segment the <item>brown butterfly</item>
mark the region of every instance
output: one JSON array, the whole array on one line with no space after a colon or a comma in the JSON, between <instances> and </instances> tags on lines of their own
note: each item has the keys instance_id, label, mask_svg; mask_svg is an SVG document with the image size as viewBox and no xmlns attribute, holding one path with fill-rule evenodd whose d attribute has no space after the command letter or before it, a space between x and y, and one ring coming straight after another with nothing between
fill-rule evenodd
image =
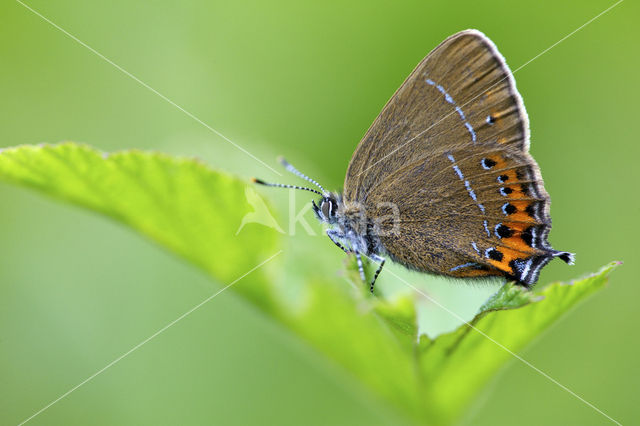
<instances>
[{"instance_id":1,"label":"brown butterfly","mask_svg":"<svg viewBox=\"0 0 640 426\"><path fill-rule=\"evenodd\" d=\"M281 160L287 170L317 186L320 191L311 188L254 181L263 185L302 189L320 194L323 198L313 208L319 220L328 224L327 236L340 248L356 255L361 275L365 281L361 255L380 263L370 285L371 291L387 257L411 269L458 278L503 276L527 287L535 284L542 268L555 256L572 265L573 253L554 250L546 240L552 224L549 212L550 199L544 188L538 165L529 153L529 133L528 118L511 72L495 46L485 35L476 30L466 30L449 37L422 60L384 107L357 147L347 170L343 194L327 192L321 185L301 173L285 161Z\"/></svg>"}]
</instances>

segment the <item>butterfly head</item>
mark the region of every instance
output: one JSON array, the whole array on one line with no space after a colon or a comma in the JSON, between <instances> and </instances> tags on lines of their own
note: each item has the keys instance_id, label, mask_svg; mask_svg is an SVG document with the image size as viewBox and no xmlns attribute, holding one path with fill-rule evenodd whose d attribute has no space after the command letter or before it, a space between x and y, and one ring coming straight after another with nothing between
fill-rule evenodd
<instances>
[{"instance_id":1,"label":"butterfly head","mask_svg":"<svg viewBox=\"0 0 640 426\"><path fill-rule=\"evenodd\" d=\"M303 190L315 193L323 197L317 202L312 200L312 207L317 218L321 221L332 225L338 223L340 204L342 200L339 194L326 191L323 186L313 179L300 172L283 158L281 156L279 160L286 170L316 186L318 190L313 188L287 184L271 183L265 182L259 179L253 178L253 182L264 185L269 186Z\"/></svg>"},{"instance_id":2,"label":"butterfly head","mask_svg":"<svg viewBox=\"0 0 640 426\"><path fill-rule=\"evenodd\" d=\"M325 222L330 224L334 224L338 222L340 198L338 194L330 193L322 198L318 203L312 200L312 207L316 216L321 222Z\"/></svg>"}]
</instances>

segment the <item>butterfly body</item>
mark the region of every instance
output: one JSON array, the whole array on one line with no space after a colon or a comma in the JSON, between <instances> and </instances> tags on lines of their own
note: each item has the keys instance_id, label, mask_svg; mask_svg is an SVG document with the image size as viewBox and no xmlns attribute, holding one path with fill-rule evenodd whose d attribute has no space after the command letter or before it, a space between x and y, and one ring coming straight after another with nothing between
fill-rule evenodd
<instances>
[{"instance_id":1,"label":"butterfly body","mask_svg":"<svg viewBox=\"0 0 640 426\"><path fill-rule=\"evenodd\" d=\"M546 239L552 224L549 212L550 199L544 188L538 165L529 153L529 129L528 118L511 73L496 47L486 36L475 30L466 30L449 37L425 57L386 104L357 147L348 168L342 194L328 193L316 182L303 175L287 163L289 170L319 186L323 192L311 190L323 196L319 205L313 204L316 216L330 227L326 233L343 251L355 253L363 276L360 255L365 256L383 264L386 257L415 270L459 278L502 276L529 287L535 283L542 268L556 256L572 264L572 253L554 250ZM380 271L380 265L371 286Z\"/></svg>"},{"instance_id":2,"label":"butterfly body","mask_svg":"<svg viewBox=\"0 0 640 426\"><path fill-rule=\"evenodd\" d=\"M331 235L336 237L336 241L341 243L339 246L346 252L360 253L365 256L381 254L382 249L380 237L380 232L374 227L375 223L370 215L368 216L364 205L352 202L344 202L340 193L332 193L320 200L319 204L313 203L313 209L318 220L327 224L329 228L327 232Z\"/></svg>"}]
</instances>

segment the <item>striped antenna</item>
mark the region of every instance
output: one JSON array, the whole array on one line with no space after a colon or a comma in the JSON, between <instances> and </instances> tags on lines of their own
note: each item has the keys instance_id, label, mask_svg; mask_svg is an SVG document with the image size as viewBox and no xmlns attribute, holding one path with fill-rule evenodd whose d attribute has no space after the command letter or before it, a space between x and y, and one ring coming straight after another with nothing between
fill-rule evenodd
<instances>
[{"instance_id":1,"label":"striped antenna","mask_svg":"<svg viewBox=\"0 0 640 426\"><path fill-rule=\"evenodd\" d=\"M299 171L286 160L282 157L278 157L278 161L284 166L287 171L312 183L322 190L322 195L327 195L328 193L318 182L305 175Z\"/></svg>"},{"instance_id":2,"label":"striped antenna","mask_svg":"<svg viewBox=\"0 0 640 426\"><path fill-rule=\"evenodd\" d=\"M295 185L272 183L265 182L261 180L256 178L252 178L252 181L255 183L267 186L276 187L287 188L304 190L312 192L324 197L324 194L314 189L306 187L303 187Z\"/></svg>"}]
</instances>

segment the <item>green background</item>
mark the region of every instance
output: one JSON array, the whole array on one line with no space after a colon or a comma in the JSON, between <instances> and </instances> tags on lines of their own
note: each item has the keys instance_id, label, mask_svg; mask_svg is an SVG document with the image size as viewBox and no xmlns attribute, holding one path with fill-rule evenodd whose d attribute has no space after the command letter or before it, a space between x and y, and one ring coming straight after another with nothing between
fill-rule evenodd
<instances>
[{"instance_id":1,"label":"green background","mask_svg":"<svg viewBox=\"0 0 640 426\"><path fill-rule=\"evenodd\" d=\"M32 8L276 169L275 155L281 154L329 188L339 189L355 145L386 101L421 58L447 36L464 28L478 28L493 39L514 71L614 3L605 1L561 2L322 2L322 6L304 2L95 2L29 1ZM553 198L551 242L558 248L577 252L576 267L554 262L542 272L541 282L580 276L615 258L625 261L608 288L574 311L523 353L525 359L623 424L632 424L640 415L637 403L640 346L633 322L640 290L637 219L640 215L637 124L639 7L627 0L521 69L515 75L532 123L532 152L542 168L546 188ZM220 285L142 238L102 217L2 183L0 218L0 424L21 422L213 293ZM346 375L232 293L224 293L33 419L32 424L248 424L385 424L406 422ZM0 4L0 146L68 140L88 143L104 150L138 148L199 157L212 166L246 177L256 175L266 180L298 181L275 174L21 5L9 0ZM517 360L511 361L462 420L466 424L607 424L606 418ZM408 279L464 318L469 318L496 285L474 286L407 273ZM330 259L326 274L338 276L344 256L323 236L309 237L300 226L294 236L285 236L287 264L295 276L314 266L314 256ZM425 304L421 323L431 334L454 328L458 322L434 304ZM261 190L286 217L287 195ZM392 277L382 273L379 286L394 285ZM305 194L296 194L300 206L309 199Z\"/></svg>"}]
</instances>

